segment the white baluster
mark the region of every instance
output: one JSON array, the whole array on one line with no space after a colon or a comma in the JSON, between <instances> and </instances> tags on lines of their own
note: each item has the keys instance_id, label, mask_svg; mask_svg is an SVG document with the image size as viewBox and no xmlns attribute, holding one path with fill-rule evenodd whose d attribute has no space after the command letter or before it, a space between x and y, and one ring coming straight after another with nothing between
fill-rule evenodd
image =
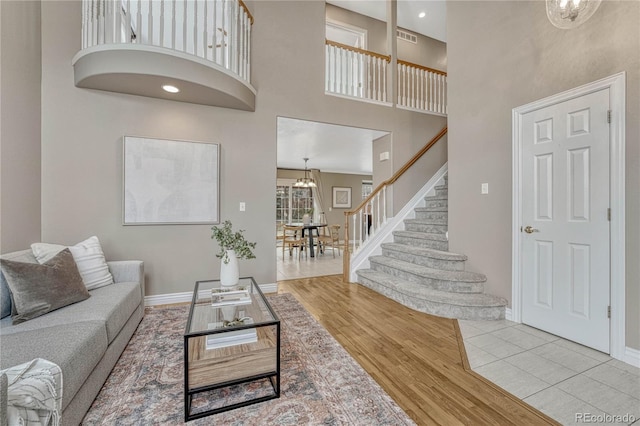
<instances>
[{"instance_id":1,"label":"white baluster","mask_svg":"<svg viewBox=\"0 0 640 426\"><path fill-rule=\"evenodd\" d=\"M383 219L383 223L386 223L387 219L386 212L387 208L385 207L387 206L386 199L386 190L387 186L386 185L382 187L383 199L383 215L382 213Z\"/></svg>"},{"instance_id":2,"label":"white baluster","mask_svg":"<svg viewBox=\"0 0 640 426\"><path fill-rule=\"evenodd\" d=\"M209 42L208 44L209 35L208 6L208 0L204 0L203 24L203 31L202 35L203 39L203 58L209 60Z\"/></svg>"},{"instance_id":3,"label":"white baluster","mask_svg":"<svg viewBox=\"0 0 640 426\"><path fill-rule=\"evenodd\" d=\"M194 4L193 27L193 55L198 56L199 56L198 38L198 0L196 0L192 3Z\"/></svg>"},{"instance_id":4,"label":"white baluster","mask_svg":"<svg viewBox=\"0 0 640 426\"><path fill-rule=\"evenodd\" d=\"M382 77L383 98L383 102L387 102L387 69L389 62L388 62L384 59L381 60L382 68Z\"/></svg>"},{"instance_id":5,"label":"white baluster","mask_svg":"<svg viewBox=\"0 0 640 426\"><path fill-rule=\"evenodd\" d=\"M176 0L172 0L172 4L171 33L171 49L176 50L176 33L177 29L176 28L177 24L176 19Z\"/></svg>"},{"instance_id":6,"label":"white baluster","mask_svg":"<svg viewBox=\"0 0 640 426\"><path fill-rule=\"evenodd\" d=\"M251 24L249 21L247 36L247 81L250 82L251 78L250 62L251 58Z\"/></svg>"},{"instance_id":7,"label":"white baluster","mask_svg":"<svg viewBox=\"0 0 640 426\"><path fill-rule=\"evenodd\" d=\"M246 60L245 58L246 66L246 80L249 81L251 76L250 76L248 67L249 59L249 48L251 40L250 39L250 35L251 21L248 15L246 18Z\"/></svg>"},{"instance_id":8,"label":"white baluster","mask_svg":"<svg viewBox=\"0 0 640 426\"><path fill-rule=\"evenodd\" d=\"M125 19L125 38L124 43L129 44L131 43L132 34L132 30L131 25L132 25L131 14L131 0L127 0L126 6Z\"/></svg>"},{"instance_id":9,"label":"white baluster","mask_svg":"<svg viewBox=\"0 0 640 426\"><path fill-rule=\"evenodd\" d=\"M147 38L148 36L147 43L147 44L152 45L154 45L153 32L153 1L149 1L151 2L148 2L149 7L148 14L148 27L147 32L148 30Z\"/></svg>"},{"instance_id":10,"label":"white baluster","mask_svg":"<svg viewBox=\"0 0 640 426\"><path fill-rule=\"evenodd\" d=\"M84 49L88 47L87 37L88 31L88 17L87 19L88 11L88 2L87 0L83 0L82 5L82 38L81 45L82 49Z\"/></svg>"},{"instance_id":11,"label":"white baluster","mask_svg":"<svg viewBox=\"0 0 640 426\"><path fill-rule=\"evenodd\" d=\"M160 19L159 24L160 28L159 29L159 45L162 47L168 47L165 45L164 36L164 24L165 19L164 15L165 4L165 0L160 0Z\"/></svg>"},{"instance_id":12,"label":"white baluster","mask_svg":"<svg viewBox=\"0 0 640 426\"><path fill-rule=\"evenodd\" d=\"M226 8L227 0L222 0L221 17L221 35L222 39L221 46L221 65L226 68L228 68L227 41L227 37L228 37L227 33L226 22Z\"/></svg>"},{"instance_id":13,"label":"white baluster","mask_svg":"<svg viewBox=\"0 0 640 426\"><path fill-rule=\"evenodd\" d=\"M356 235L357 229L356 224L357 220L356 219L356 215L353 215L353 221L352 228L353 232L352 241L353 241L352 246L352 253L355 253L356 251Z\"/></svg>"},{"instance_id":14,"label":"white baluster","mask_svg":"<svg viewBox=\"0 0 640 426\"><path fill-rule=\"evenodd\" d=\"M243 8L239 7L239 29L238 33L239 37L238 50L238 58L239 70L238 72L241 77L244 78L244 19Z\"/></svg>"}]
</instances>

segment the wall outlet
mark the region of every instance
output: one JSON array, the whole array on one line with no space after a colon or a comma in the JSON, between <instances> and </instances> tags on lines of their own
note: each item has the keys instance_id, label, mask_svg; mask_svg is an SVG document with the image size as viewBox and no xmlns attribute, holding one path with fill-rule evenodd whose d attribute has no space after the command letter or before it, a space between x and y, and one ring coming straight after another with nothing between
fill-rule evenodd
<instances>
[{"instance_id":1,"label":"wall outlet","mask_svg":"<svg viewBox=\"0 0 640 426\"><path fill-rule=\"evenodd\" d=\"M244 202L240 202L239 205L239 210L241 211L245 211L246 209L246 203Z\"/></svg>"},{"instance_id":2,"label":"wall outlet","mask_svg":"<svg viewBox=\"0 0 640 426\"><path fill-rule=\"evenodd\" d=\"M482 183L481 186L481 194L488 194L489 190L489 188L488 183Z\"/></svg>"}]
</instances>

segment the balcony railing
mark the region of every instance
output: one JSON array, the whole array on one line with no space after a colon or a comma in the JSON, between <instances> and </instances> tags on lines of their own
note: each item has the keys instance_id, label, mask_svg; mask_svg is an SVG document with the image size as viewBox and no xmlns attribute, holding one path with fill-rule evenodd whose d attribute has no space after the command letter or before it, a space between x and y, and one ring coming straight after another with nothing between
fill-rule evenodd
<instances>
[{"instance_id":1,"label":"balcony railing","mask_svg":"<svg viewBox=\"0 0 640 426\"><path fill-rule=\"evenodd\" d=\"M112 44L134 44L161 47L191 55L216 64L230 71L246 81L250 81L251 28L253 18L242 0L83 0L82 21L82 48L86 49L95 46Z\"/></svg>"},{"instance_id":2,"label":"balcony railing","mask_svg":"<svg viewBox=\"0 0 640 426\"><path fill-rule=\"evenodd\" d=\"M326 49L325 92L381 102L387 102L387 79L390 57L376 53L327 40Z\"/></svg>"},{"instance_id":3,"label":"balcony railing","mask_svg":"<svg viewBox=\"0 0 640 426\"><path fill-rule=\"evenodd\" d=\"M446 97L447 89L447 75L445 72L404 61L398 60L398 73L397 84L398 94L397 105L405 107L434 113L447 114L447 101Z\"/></svg>"},{"instance_id":4,"label":"balcony railing","mask_svg":"<svg viewBox=\"0 0 640 426\"><path fill-rule=\"evenodd\" d=\"M385 102L390 102L387 87L389 76L388 67L392 57L326 40L325 83L325 92L366 100ZM443 115L447 114L447 76L446 72L400 60L397 60L397 81L395 82L397 90L397 106L414 110Z\"/></svg>"}]
</instances>

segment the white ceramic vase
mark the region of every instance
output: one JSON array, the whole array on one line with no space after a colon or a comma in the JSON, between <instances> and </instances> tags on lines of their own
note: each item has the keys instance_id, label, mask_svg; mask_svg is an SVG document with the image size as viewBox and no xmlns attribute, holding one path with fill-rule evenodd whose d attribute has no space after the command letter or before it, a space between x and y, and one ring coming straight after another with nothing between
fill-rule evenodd
<instances>
[{"instance_id":1,"label":"white ceramic vase","mask_svg":"<svg viewBox=\"0 0 640 426\"><path fill-rule=\"evenodd\" d=\"M221 261L220 277L221 285L225 287L230 287L238 284L239 280L239 271L238 260L234 250L226 250L226 256L229 260L227 264L224 261L224 256Z\"/></svg>"},{"instance_id":2,"label":"white ceramic vase","mask_svg":"<svg viewBox=\"0 0 640 426\"><path fill-rule=\"evenodd\" d=\"M303 217L303 224L305 225L309 225L311 221L310 215L308 214L304 214Z\"/></svg>"}]
</instances>

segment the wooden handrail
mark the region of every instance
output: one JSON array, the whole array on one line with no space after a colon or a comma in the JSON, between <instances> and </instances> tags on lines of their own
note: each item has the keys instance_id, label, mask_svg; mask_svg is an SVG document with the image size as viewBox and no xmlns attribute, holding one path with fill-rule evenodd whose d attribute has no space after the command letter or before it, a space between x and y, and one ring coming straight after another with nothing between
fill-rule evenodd
<instances>
[{"instance_id":1,"label":"wooden handrail","mask_svg":"<svg viewBox=\"0 0 640 426\"><path fill-rule=\"evenodd\" d=\"M388 62L392 61L390 55L384 55L374 52L354 47L329 40L325 40L326 44L343 49L352 51L358 53L364 54L370 56L377 57L385 60Z\"/></svg>"},{"instance_id":2,"label":"wooden handrail","mask_svg":"<svg viewBox=\"0 0 640 426\"><path fill-rule=\"evenodd\" d=\"M246 12L249 18L251 25L255 24L254 23L254 19L251 13L246 5L243 0L238 0L238 1L240 5Z\"/></svg>"},{"instance_id":3,"label":"wooden handrail","mask_svg":"<svg viewBox=\"0 0 640 426\"><path fill-rule=\"evenodd\" d=\"M447 133L448 129L446 126L435 136L391 177L380 184L359 204L357 208L344 212L345 216L345 223L343 265L343 282L349 282L350 262L351 254L349 250L349 217L354 215L364 208L382 189L394 183L434 145Z\"/></svg>"},{"instance_id":4,"label":"wooden handrail","mask_svg":"<svg viewBox=\"0 0 640 426\"><path fill-rule=\"evenodd\" d=\"M398 65L405 65L411 67L416 68L430 72L446 76L448 74L444 71L438 70L410 62L402 60L397 60Z\"/></svg>"}]
</instances>

